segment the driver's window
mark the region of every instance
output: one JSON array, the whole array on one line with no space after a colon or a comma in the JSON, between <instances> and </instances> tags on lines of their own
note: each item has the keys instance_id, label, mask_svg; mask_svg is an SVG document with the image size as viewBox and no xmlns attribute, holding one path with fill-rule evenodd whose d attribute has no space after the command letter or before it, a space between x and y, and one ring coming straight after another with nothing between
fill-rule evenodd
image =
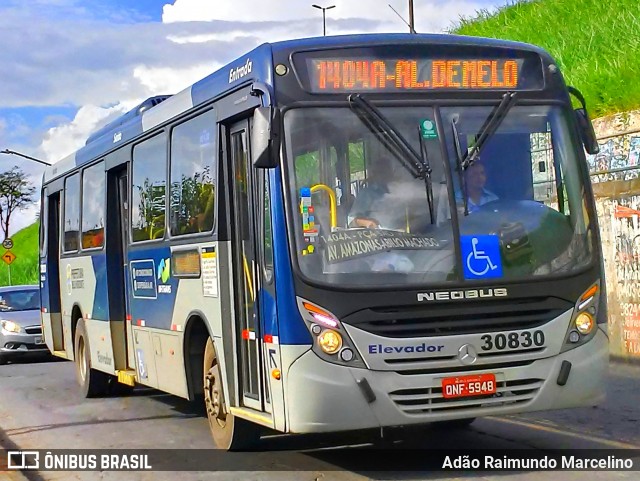
<instances>
[{"instance_id":1,"label":"driver's window","mask_svg":"<svg viewBox=\"0 0 640 481\"><path fill-rule=\"evenodd\" d=\"M554 163L553 148L551 132L541 132L531 133L531 162L533 182L533 200L543 203L549 207L559 210L556 180L556 167Z\"/></svg>"}]
</instances>

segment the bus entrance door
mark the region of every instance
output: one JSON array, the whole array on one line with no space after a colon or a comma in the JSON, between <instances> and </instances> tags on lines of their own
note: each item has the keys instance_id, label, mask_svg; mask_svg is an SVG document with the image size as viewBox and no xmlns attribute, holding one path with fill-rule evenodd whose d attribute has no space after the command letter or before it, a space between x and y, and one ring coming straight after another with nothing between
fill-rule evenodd
<instances>
[{"instance_id":1,"label":"bus entrance door","mask_svg":"<svg viewBox=\"0 0 640 481\"><path fill-rule=\"evenodd\" d=\"M118 213L117 219L111 219L116 227L119 235L115 237L114 242L108 245L107 249L112 248L109 258L118 260L109 263L117 268L112 276L120 281L109 286L114 297L115 310L120 313L119 318L124 318L124 328L118 333L112 333L113 340L121 340L118 346L114 345L114 355L120 359L125 358L126 372L136 372L136 363L133 342L133 332L128 292L129 282L127 255L129 242L129 204L128 175L126 166L112 173L113 183L108 184L115 189L115 195L108 195L108 201L117 203L109 211Z\"/></svg>"},{"instance_id":2,"label":"bus entrance door","mask_svg":"<svg viewBox=\"0 0 640 481\"><path fill-rule=\"evenodd\" d=\"M261 312L258 294L259 288L257 245L256 238L256 215L257 198L254 179L255 173L252 166L248 141L249 124L247 120L234 124L229 130L227 149L232 178L230 183L232 207L230 215L234 281L235 324L240 371L239 376L241 405L260 411L265 411L264 381L262 373Z\"/></svg>"}]
</instances>

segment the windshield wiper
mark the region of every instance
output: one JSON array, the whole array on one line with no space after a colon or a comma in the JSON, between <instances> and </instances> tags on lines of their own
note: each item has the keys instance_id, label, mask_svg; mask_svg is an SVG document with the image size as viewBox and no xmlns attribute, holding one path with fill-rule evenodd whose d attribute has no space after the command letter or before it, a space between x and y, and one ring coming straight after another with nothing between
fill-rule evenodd
<instances>
[{"instance_id":1,"label":"windshield wiper","mask_svg":"<svg viewBox=\"0 0 640 481\"><path fill-rule=\"evenodd\" d=\"M431 173L432 173L425 147L420 135L420 154L416 151L406 139L376 107L359 94L352 94L347 97L350 106L374 135L379 135L383 143L393 155L413 176L424 180L427 192L427 199L431 223L434 224L433 211L433 199Z\"/></svg>"},{"instance_id":2,"label":"windshield wiper","mask_svg":"<svg viewBox=\"0 0 640 481\"><path fill-rule=\"evenodd\" d=\"M382 114L375 106L358 94L352 94L348 96L350 108L355 111L368 128L375 134L381 136L386 146L394 156L415 178L423 178L426 173L426 169L422 162L422 158L413 148L409 143Z\"/></svg>"},{"instance_id":3,"label":"windshield wiper","mask_svg":"<svg viewBox=\"0 0 640 481\"><path fill-rule=\"evenodd\" d=\"M495 106L485 120L481 128L476 136L476 141L471 149L467 151L463 156L457 126L457 118L453 118L451 124L453 132L457 167L459 179L463 196L464 210L464 215L468 216L468 199L465 179L463 174L466 169L475 163L479 156L481 150L488 140L497 130L511 108L515 103L517 92L507 92L503 96L499 104Z\"/></svg>"},{"instance_id":4,"label":"windshield wiper","mask_svg":"<svg viewBox=\"0 0 640 481\"><path fill-rule=\"evenodd\" d=\"M478 158L481 150L488 140L497 130L511 108L515 103L517 92L506 92L501 101L491 112L487 117L483 125L476 136L476 141L474 145L461 160L461 167L463 171L473 164Z\"/></svg>"},{"instance_id":5,"label":"windshield wiper","mask_svg":"<svg viewBox=\"0 0 640 481\"><path fill-rule=\"evenodd\" d=\"M428 206L429 207L430 221L432 225L435 223L434 214L433 189L432 188L432 176L431 178L432 170L428 157L428 153L425 145L420 126L418 128L418 135L420 147L421 163L425 169L425 176L424 176L426 191Z\"/></svg>"},{"instance_id":6,"label":"windshield wiper","mask_svg":"<svg viewBox=\"0 0 640 481\"><path fill-rule=\"evenodd\" d=\"M458 117L455 115L453 119L452 117L451 125L453 133L456 158L456 169L458 173L458 177L462 192L464 207L464 215L467 216L468 214L468 198L467 193L466 184L463 173L463 156L458 133L457 124Z\"/></svg>"}]
</instances>

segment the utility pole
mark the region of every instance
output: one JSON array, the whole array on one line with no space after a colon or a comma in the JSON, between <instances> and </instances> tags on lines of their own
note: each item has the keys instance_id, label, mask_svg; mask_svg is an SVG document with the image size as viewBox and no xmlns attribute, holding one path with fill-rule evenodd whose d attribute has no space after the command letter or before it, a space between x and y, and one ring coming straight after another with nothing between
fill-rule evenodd
<instances>
[{"instance_id":1,"label":"utility pole","mask_svg":"<svg viewBox=\"0 0 640 481\"><path fill-rule=\"evenodd\" d=\"M413 2L413 0L409 0L410 17L410 21L409 24L391 4L387 4L390 8L409 28L410 33L414 34L418 33L415 30L414 25Z\"/></svg>"},{"instance_id":2,"label":"utility pole","mask_svg":"<svg viewBox=\"0 0 640 481\"><path fill-rule=\"evenodd\" d=\"M415 34L416 32L414 26L415 26L414 19L414 9L413 0L409 0L409 23L410 33Z\"/></svg>"}]
</instances>

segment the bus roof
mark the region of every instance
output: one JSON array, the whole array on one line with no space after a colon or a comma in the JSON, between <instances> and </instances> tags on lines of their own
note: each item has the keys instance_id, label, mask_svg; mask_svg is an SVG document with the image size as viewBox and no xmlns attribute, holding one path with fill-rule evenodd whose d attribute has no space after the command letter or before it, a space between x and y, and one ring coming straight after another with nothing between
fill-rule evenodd
<instances>
[{"instance_id":1,"label":"bus roof","mask_svg":"<svg viewBox=\"0 0 640 481\"><path fill-rule=\"evenodd\" d=\"M136 107L90 135L85 145L75 152L45 169L42 182L46 183L80 166L100 157L155 127L194 107L213 99L250 81L273 85L273 53L299 50L393 44L479 46L534 52L552 61L550 56L541 48L528 44L504 40L443 34L361 34L351 35L306 38L263 44L234 60L175 95L156 96L146 100Z\"/></svg>"}]
</instances>

